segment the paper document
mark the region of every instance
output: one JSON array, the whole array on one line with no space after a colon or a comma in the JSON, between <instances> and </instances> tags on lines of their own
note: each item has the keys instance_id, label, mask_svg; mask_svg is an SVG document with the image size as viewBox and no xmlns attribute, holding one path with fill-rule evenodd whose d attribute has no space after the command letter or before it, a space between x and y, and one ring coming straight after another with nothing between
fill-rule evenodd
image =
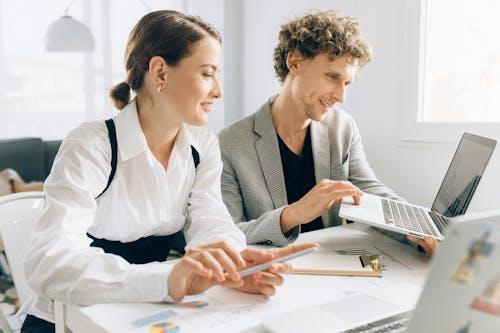
<instances>
[{"instance_id":1,"label":"paper document","mask_svg":"<svg viewBox=\"0 0 500 333\"><path fill-rule=\"evenodd\" d=\"M188 297L181 303L136 303L100 304L87 307L81 310L85 315L92 318L106 332L154 333L181 332L186 333L209 332L237 332L254 327L265 317L282 313L287 309L283 304L263 296L247 294L241 292L219 287L214 287L205 293L194 297Z\"/></svg>"},{"instance_id":2,"label":"paper document","mask_svg":"<svg viewBox=\"0 0 500 333\"><path fill-rule=\"evenodd\" d=\"M347 275L354 276L358 275L363 276L381 276L380 272L374 271L371 266L363 267L360 260L359 255L343 255L333 252L318 252L302 257L290 261L290 263L293 267L293 273L297 274L326 275Z\"/></svg>"},{"instance_id":3,"label":"paper document","mask_svg":"<svg viewBox=\"0 0 500 333\"><path fill-rule=\"evenodd\" d=\"M359 256L355 255L340 255L332 253L315 253L308 256L295 259L289 262L293 265L293 268L302 269L316 269L341 270L348 271L365 270L367 271L371 269L369 267L363 268L360 261Z\"/></svg>"},{"instance_id":4,"label":"paper document","mask_svg":"<svg viewBox=\"0 0 500 333\"><path fill-rule=\"evenodd\" d=\"M376 254L380 255L379 263L383 266L383 271L404 271L427 270L427 263L428 259L424 258L415 250L408 251L408 246L396 241L391 240L390 242L373 245L366 245L347 247L337 247L328 250L338 254L355 255L365 255Z\"/></svg>"}]
</instances>

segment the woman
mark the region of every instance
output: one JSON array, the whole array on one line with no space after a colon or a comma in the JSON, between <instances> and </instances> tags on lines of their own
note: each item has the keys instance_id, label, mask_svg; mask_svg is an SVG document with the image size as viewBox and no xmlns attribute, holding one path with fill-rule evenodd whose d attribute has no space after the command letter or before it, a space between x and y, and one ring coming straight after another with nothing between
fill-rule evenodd
<instances>
[{"instance_id":1,"label":"woman","mask_svg":"<svg viewBox=\"0 0 500 333\"><path fill-rule=\"evenodd\" d=\"M278 264L267 270L242 279L238 273L241 268L301 249L312 245L297 246L276 252L246 249L245 237L233 223L221 199L220 180L222 165L216 136L201 128L190 127L205 124L213 102L222 96L218 76L221 65L221 39L216 30L199 18L172 11L157 11L144 16L132 30L127 44L125 60L127 79L112 89L111 96L116 107L122 111L111 121L85 123L71 132L62 144L44 188L46 199L45 206L33 232L33 240L25 262L27 280L38 296L23 326L22 332L54 332L51 298L82 305L107 302L160 302L166 300L181 300L185 295L199 293L217 283L246 292L273 295L276 286L282 283L282 274L291 268L286 264ZM179 242L181 230L186 237L188 253L173 267L164 262L170 248ZM130 101L130 90L136 91L136 98Z\"/></svg>"}]
</instances>

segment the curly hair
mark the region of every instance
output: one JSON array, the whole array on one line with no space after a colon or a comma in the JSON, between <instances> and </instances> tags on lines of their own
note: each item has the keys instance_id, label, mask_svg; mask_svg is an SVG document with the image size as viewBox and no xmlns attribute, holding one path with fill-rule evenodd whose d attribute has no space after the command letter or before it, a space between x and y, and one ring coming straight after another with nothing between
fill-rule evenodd
<instances>
[{"instance_id":1,"label":"curly hair","mask_svg":"<svg viewBox=\"0 0 500 333\"><path fill-rule=\"evenodd\" d=\"M299 52L301 56L307 59L311 59L321 53L328 53L332 60L349 54L359 67L363 66L371 60L372 52L370 45L361 35L358 23L353 17L347 16L332 10L315 12L304 15L288 22L282 25L279 34L279 42L274 51L274 67L277 77L283 83L289 71L286 63L287 55L291 52Z\"/></svg>"}]
</instances>

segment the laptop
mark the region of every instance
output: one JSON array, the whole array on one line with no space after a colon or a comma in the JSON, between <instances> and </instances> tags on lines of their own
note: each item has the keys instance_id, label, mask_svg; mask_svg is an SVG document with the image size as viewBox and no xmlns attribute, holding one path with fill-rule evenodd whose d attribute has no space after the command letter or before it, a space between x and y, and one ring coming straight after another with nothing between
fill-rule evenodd
<instances>
[{"instance_id":1,"label":"laptop","mask_svg":"<svg viewBox=\"0 0 500 333\"><path fill-rule=\"evenodd\" d=\"M360 205L354 205L351 198L345 199L340 207L339 216L345 219L364 223L403 234L410 234L418 237L429 236L442 240L445 231L448 226L450 218L465 214L482 176L498 141L469 133L464 133L446 173L435 199L430 209L365 193L362 198Z\"/></svg>"},{"instance_id":2,"label":"laptop","mask_svg":"<svg viewBox=\"0 0 500 333\"><path fill-rule=\"evenodd\" d=\"M459 223L454 223L447 234L446 240L434 259L422 293L414 311L405 312L385 319L345 331L345 333L380 332L397 332L418 333L422 332L485 333L500 332L500 216L497 211L495 215L477 220L471 220Z\"/></svg>"},{"instance_id":3,"label":"laptop","mask_svg":"<svg viewBox=\"0 0 500 333\"><path fill-rule=\"evenodd\" d=\"M264 320L263 327L271 332L303 332L315 322L321 321L316 332L372 333L395 332L419 333L423 332L458 333L500 333L500 264L500 209L489 213L455 218L447 233L447 237L434 257L424 286L414 310L402 312L394 311L383 300L361 294L348 297L335 307L317 306L297 311L296 316L286 315ZM346 305L351 309L351 317L363 314L368 317L383 318L376 321L354 327L348 323L349 316L342 311ZM386 307L388 316L378 316L380 307ZM373 315L367 313L371 311Z\"/></svg>"}]
</instances>

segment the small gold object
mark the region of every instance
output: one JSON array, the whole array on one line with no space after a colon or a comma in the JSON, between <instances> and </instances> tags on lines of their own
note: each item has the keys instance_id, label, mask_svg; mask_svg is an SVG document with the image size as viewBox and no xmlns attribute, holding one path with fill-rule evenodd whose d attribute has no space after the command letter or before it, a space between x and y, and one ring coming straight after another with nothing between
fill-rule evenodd
<instances>
[{"instance_id":1,"label":"small gold object","mask_svg":"<svg viewBox=\"0 0 500 333\"><path fill-rule=\"evenodd\" d=\"M370 265L374 271L377 271L381 270L384 266L379 263L379 259L383 256L379 254L372 254L368 255L362 255L359 257L363 268L364 267Z\"/></svg>"}]
</instances>

